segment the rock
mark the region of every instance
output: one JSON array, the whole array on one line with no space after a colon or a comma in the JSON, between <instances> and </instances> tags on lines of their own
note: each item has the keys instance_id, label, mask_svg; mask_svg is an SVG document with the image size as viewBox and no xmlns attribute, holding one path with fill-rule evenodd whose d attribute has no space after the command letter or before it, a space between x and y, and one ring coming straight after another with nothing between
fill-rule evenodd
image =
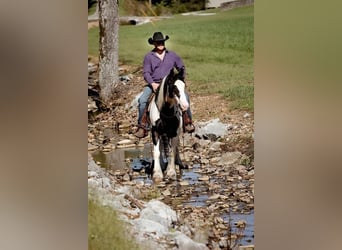
<instances>
[{"instance_id":1,"label":"rock","mask_svg":"<svg viewBox=\"0 0 342 250\"><path fill-rule=\"evenodd\" d=\"M210 146L209 151L220 151L221 149L221 145L223 145L223 143L219 142L215 142Z\"/></svg>"},{"instance_id":2,"label":"rock","mask_svg":"<svg viewBox=\"0 0 342 250\"><path fill-rule=\"evenodd\" d=\"M141 91L140 93L136 95L131 103L128 108L128 109L133 110L137 109L138 105L138 100L142 93Z\"/></svg>"},{"instance_id":3,"label":"rock","mask_svg":"<svg viewBox=\"0 0 342 250\"><path fill-rule=\"evenodd\" d=\"M177 216L175 211L173 210L167 205L157 200L152 200L147 203L145 208L141 211L140 218L154 221L166 227L166 228L171 227L176 221L177 223Z\"/></svg>"},{"instance_id":4,"label":"rock","mask_svg":"<svg viewBox=\"0 0 342 250\"><path fill-rule=\"evenodd\" d=\"M247 245L243 246L239 246L239 249L237 250L254 250L254 245Z\"/></svg>"},{"instance_id":5,"label":"rock","mask_svg":"<svg viewBox=\"0 0 342 250\"><path fill-rule=\"evenodd\" d=\"M88 179L88 187L91 188L95 188L101 185L94 179Z\"/></svg>"},{"instance_id":6,"label":"rock","mask_svg":"<svg viewBox=\"0 0 342 250\"><path fill-rule=\"evenodd\" d=\"M123 181L130 181L130 177L129 174L125 174L123 177Z\"/></svg>"},{"instance_id":7,"label":"rock","mask_svg":"<svg viewBox=\"0 0 342 250\"><path fill-rule=\"evenodd\" d=\"M129 144L117 145L118 150L119 149L126 148L134 148L135 146L135 144L131 143L133 144Z\"/></svg>"},{"instance_id":8,"label":"rock","mask_svg":"<svg viewBox=\"0 0 342 250\"><path fill-rule=\"evenodd\" d=\"M222 157L215 157L211 158L209 162L212 164L216 164L220 162L221 158Z\"/></svg>"},{"instance_id":9,"label":"rock","mask_svg":"<svg viewBox=\"0 0 342 250\"><path fill-rule=\"evenodd\" d=\"M247 222L244 220L240 220L236 222L235 223L236 227L241 228L247 227L246 226Z\"/></svg>"},{"instance_id":10,"label":"rock","mask_svg":"<svg viewBox=\"0 0 342 250\"><path fill-rule=\"evenodd\" d=\"M227 239L223 238L219 241L219 244L220 248L227 249L228 248L228 244Z\"/></svg>"},{"instance_id":11,"label":"rock","mask_svg":"<svg viewBox=\"0 0 342 250\"><path fill-rule=\"evenodd\" d=\"M219 163L226 166L229 165L233 164L238 163L242 155L240 152L236 151L234 152L227 152L223 154Z\"/></svg>"},{"instance_id":12,"label":"rock","mask_svg":"<svg viewBox=\"0 0 342 250\"><path fill-rule=\"evenodd\" d=\"M194 241L185 235L181 233L177 232L175 238L174 237L178 249L187 250L208 250L208 249L205 244L201 243L198 243Z\"/></svg>"},{"instance_id":13,"label":"rock","mask_svg":"<svg viewBox=\"0 0 342 250\"><path fill-rule=\"evenodd\" d=\"M98 176L96 171L88 171L88 178L97 177Z\"/></svg>"},{"instance_id":14,"label":"rock","mask_svg":"<svg viewBox=\"0 0 342 250\"><path fill-rule=\"evenodd\" d=\"M247 118L251 116L250 115L249 113L245 113L243 116L243 118Z\"/></svg>"},{"instance_id":15,"label":"rock","mask_svg":"<svg viewBox=\"0 0 342 250\"><path fill-rule=\"evenodd\" d=\"M220 198L220 194L215 194L211 196L207 199L211 200L215 200Z\"/></svg>"},{"instance_id":16,"label":"rock","mask_svg":"<svg viewBox=\"0 0 342 250\"><path fill-rule=\"evenodd\" d=\"M209 181L209 176L201 176L203 177L199 177L198 180L201 181Z\"/></svg>"},{"instance_id":17,"label":"rock","mask_svg":"<svg viewBox=\"0 0 342 250\"><path fill-rule=\"evenodd\" d=\"M97 179L98 183L100 184L102 188L110 188L111 186L111 182L109 178L105 177Z\"/></svg>"},{"instance_id":18,"label":"rock","mask_svg":"<svg viewBox=\"0 0 342 250\"><path fill-rule=\"evenodd\" d=\"M88 144L88 149L89 151L96 150L98 147L89 143Z\"/></svg>"},{"instance_id":19,"label":"rock","mask_svg":"<svg viewBox=\"0 0 342 250\"><path fill-rule=\"evenodd\" d=\"M181 186L188 186L189 184L189 182L187 181L180 181L179 184Z\"/></svg>"},{"instance_id":20,"label":"rock","mask_svg":"<svg viewBox=\"0 0 342 250\"><path fill-rule=\"evenodd\" d=\"M196 133L197 134L200 136L213 134L214 135L219 137L227 134L227 125L220 122L218 118L209 121L205 123L199 123L199 125L198 129Z\"/></svg>"},{"instance_id":21,"label":"rock","mask_svg":"<svg viewBox=\"0 0 342 250\"><path fill-rule=\"evenodd\" d=\"M88 112L95 112L99 109L98 108L95 101L90 97L88 97Z\"/></svg>"},{"instance_id":22,"label":"rock","mask_svg":"<svg viewBox=\"0 0 342 250\"><path fill-rule=\"evenodd\" d=\"M137 219L136 219L132 222L136 230L140 236L140 237L144 238L143 234L148 234L148 235L159 238L168 233L168 228L163 225L155 221L147 219L141 218Z\"/></svg>"},{"instance_id":23,"label":"rock","mask_svg":"<svg viewBox=\"0 0 342 250\"><path fill-rule=\"evenodd\" d=\"M161 193L165 196L170 196L171 194L170 190L168 189L167 189Z\"/></svg>"}]
</instances>

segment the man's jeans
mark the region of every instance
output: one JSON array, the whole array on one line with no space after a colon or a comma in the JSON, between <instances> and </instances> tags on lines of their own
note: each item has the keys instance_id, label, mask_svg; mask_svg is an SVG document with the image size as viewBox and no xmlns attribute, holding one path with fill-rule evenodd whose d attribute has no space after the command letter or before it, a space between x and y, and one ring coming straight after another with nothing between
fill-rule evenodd
<instances>
[{"instance_id":1,"label":"man's jeans","mask_svg":"<svg viewBox=\"0 0 342 250\"><path fill-rule=\"evenodd\" d=\"M138 108L139 113L138 118L138 125L141 125L141 120L146 106L149 98L152 93L152 87L148 86L145 86L141 95L138 100L139 105ZM186 112L188 113L188 115L192 121L192 114L190 108L190 102L189 95L186 93L185 93L187 101L188 101L189 105L189 107Z\"/></svg>"}]
</instances>

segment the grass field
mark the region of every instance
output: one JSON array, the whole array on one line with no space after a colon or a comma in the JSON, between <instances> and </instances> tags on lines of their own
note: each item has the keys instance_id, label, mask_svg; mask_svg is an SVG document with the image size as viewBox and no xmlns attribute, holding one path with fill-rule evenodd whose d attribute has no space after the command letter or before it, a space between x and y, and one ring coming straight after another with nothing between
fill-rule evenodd
<instances>
[{"instance_id":1,"label":"grass field","mask_svg":"<svg viewBox=\"0 0 342 250\"><path fill-rule=\"evenodd\" d=\"M127 237L127 233L123 222L119 220L117 215L113 209L108 207L103 206L98 204L98 202L92 199L88 199L88 250L110 249L125 250L138 249L138 246L131 237Z\"/></svg>"},{"instance_id":2,"label":"grass field","mask_svg":"<svg viewBox=\"0 0 342 250\"><path fill-rule=\"evenodd\" d=\"M167 48L174 51L182 57L187 69L187 81L191 82L190 88L190 92L201 94L206 93L212 94L217 93L232 101L232 108L252 111L254 107L253 103L254 89L253 67L254 49L254 6L248 6L227 11L217 10L207 10L206 13L215 13L215 15L199 16L189 15L185 16L181 15L176 15L171 18L162 20L155 22L137 26L120 26L119 43L119 59L121 63L136 65L142 65L142 61L145 54L153 47L147 43L147 39L156 31L160 31L171 37L166 43ZM88 37L89 54L95 56L98 54L98 28L91 28Z\"/></svg>"}]
</instances>

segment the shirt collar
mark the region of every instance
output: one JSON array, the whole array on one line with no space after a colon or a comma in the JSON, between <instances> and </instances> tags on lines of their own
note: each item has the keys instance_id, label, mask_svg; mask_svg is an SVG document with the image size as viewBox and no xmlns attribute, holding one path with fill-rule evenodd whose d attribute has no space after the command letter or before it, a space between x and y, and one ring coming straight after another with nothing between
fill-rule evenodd
<instances>
[{"instance_id":1,"label":"shirt collar","mask_svg":"<svg viewBox=\"0 0 342 250\"><path fill-rule=\"evenodd\" d=\"M168 49L165 48L164 52L165 50L165 53L167 53L169 52ZM150 51L154 53L155 51L155 49L152 49L154 50Z\"/></svg>"}]
</instances>

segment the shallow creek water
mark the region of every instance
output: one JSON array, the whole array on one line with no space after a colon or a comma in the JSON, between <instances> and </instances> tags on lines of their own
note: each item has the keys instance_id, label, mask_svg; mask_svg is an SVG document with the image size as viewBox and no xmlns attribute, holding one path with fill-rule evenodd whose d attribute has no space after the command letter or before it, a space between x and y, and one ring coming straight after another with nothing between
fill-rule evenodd
<instances>
[{"instance_id":1,"label":"shallow creek water","mask_svg":"<svg viewBox=\"0 0 342 250\"><path fill-rule=\"evenodd\" d=\"M139 163L141 158L151 162L151 158L152 152L150 144L146 144L144 148L132 148L116 149L110 152L96 151L92 153L94 160L104 168L110 170L122 170L130 168L131 170L135 163ZM181 200L181 202L184 206L197 207L207 207L207 201L209 197L205 187L198 179L201 175L195 171L200 167L195 163L191 169L183 169L181 179L187 181L190 185L194 187L194 192L189 196ZM244 214L233 212L222 214L222 219L226 222L230 222L231 225L241 220L243 220L247 222L244 232L244 237L239 241L243 245L254 244L254 209L250 213ZM145 184L150 185L154 182L144 174L134 176L134 180L144 181ZM237 232L237 229L233 227L233 232ZM214 177L211 181L215 181Z\"/></svg>"}]
</instances>

